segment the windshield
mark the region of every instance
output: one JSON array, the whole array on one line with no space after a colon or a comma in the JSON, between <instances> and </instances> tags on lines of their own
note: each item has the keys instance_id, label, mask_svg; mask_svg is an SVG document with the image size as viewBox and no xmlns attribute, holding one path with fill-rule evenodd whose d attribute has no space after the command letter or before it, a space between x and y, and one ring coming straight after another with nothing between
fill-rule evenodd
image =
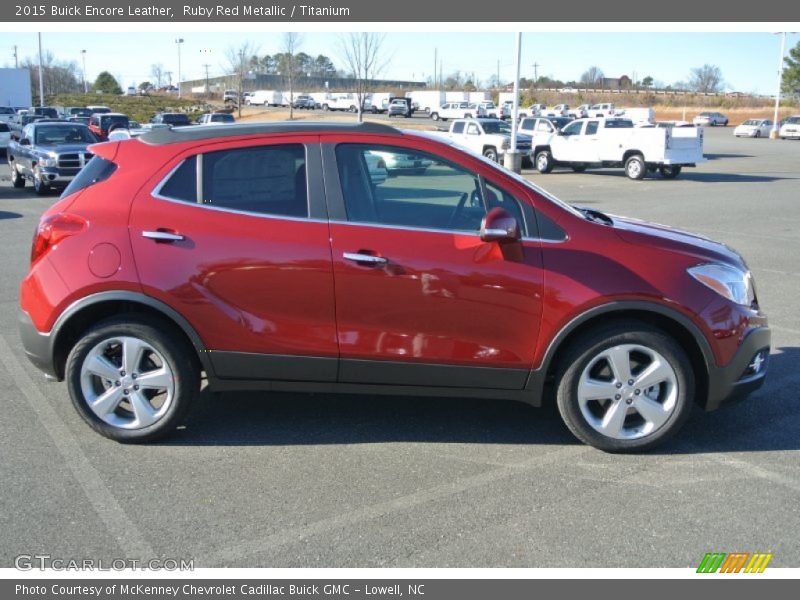
<instances>
[{"instance_id":1,"label":"windshield","mask_svg":"<svg viewBox=\"0 0 800 600\"><path fill-rule=\"evenodd\" d=\"M752 126L760 124L759 123L759 122L755 120L747 120L742 124L744 125L748 125Z\"/></svg>"},{"instance_id":2,"label":"windshield","mask_svg":"<svg viewBox=\"0 0 800 600\"><path fill-rule=\"evenodd\" d=\"M556 128L560 130L572 121L572 119L565 117L554 117L548 119Z\"/></svg>"},{"instance_id":3,"label":"windshield","mask_svg":"<svg viewBox=\"0 0 800 600\"><path fill-rule=\"evenodd\" d=\"M93 143L99 140L91 133L87 127L80 125L56 125L58 126L37 127L35 134L35 138L34 143L38 145L51 145L69 143Z\"/></svg>"},{"instance_id":4,"label":"windshield","mask_svg":"<svg viewBox=\"0 0 800 600\"><path fill-rule=\"evenodd\" d=\"M211 121L214 122L231 123L235 121L234 117L229 114L223 113L221 114L215 114L211 115Z\"/></svg>"},{"instance_id":5,"label":"windshield","mask_svg":"<svg viewBox=\"0 0 800 600\"><path fill-rule=\"evenodd\" d=\"M800 122L800 116L792 116L794 117L790 117L785 120L785 123L790 124L799 124Z\"/></svg>"},{"instance_id":6,"label":"windshield","mask_svg":"<svg viewBox=\"0 0 800 600\"><path fill-rule=\"evenodd\" d=\"M481 124L486 134L511 134L511 127L506 123L502 121L482 121Z\"/></svg>"},{"instance_id":7,"label":"windshield","mask_svg":"<svg viewBox=\"0 0 800 600\"><path fill-rule=\"evenodd\" d=\"M187 114L164 114L162 118L162 122L172 125L190 125L191 123Z\"/></svg>"}]
</instances>

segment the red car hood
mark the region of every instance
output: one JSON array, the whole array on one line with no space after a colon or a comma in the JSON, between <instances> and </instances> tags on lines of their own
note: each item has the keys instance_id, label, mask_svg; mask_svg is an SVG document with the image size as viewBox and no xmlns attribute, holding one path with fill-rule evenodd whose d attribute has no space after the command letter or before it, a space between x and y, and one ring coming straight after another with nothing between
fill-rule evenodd
<instances>
[{"instance_id":1,"label":"red car hood","mask_svg":"<svg viewBox=\"0 0 800 600\"><path fill-rule=\"evenodd\" d=\"M739 254L724 244L712 240L703 236L666 226L624 217L612 216L617 234L621 239L631 244L651 246L656 246L669 250L694 256L703 261L720 262L747 269L743 259Z\"/></svg>"}]
</instances>

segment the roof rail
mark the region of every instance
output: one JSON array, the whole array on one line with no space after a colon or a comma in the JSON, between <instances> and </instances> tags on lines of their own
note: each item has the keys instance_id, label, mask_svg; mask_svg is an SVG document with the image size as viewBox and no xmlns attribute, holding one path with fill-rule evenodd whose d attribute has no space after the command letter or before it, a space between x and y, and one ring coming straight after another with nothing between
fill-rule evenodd
<instances>
[{"instance_id":1,"label":"roof rail","mask_svg":"<svg viewBox=\"0 0 800 600\"><path fill-rule=\"evenodd\" d=\"M373 122L351 123L323 122L300 122L283 121L268 123L243 123L206 126L195 125L170 128L162 128L154 129L138 137L139 140L150 145L161 145L191 141L211 139L234 136L244 136L278 134L305 133L369 133L387 135L402 135L401 131L391 126Z\"/></svg>"}]
</instances>

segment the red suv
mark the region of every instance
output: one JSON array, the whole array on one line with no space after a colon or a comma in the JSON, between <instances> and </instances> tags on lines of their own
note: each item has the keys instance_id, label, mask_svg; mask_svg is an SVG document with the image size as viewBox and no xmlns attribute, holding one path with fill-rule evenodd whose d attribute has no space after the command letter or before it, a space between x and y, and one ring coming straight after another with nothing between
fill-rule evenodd
<instances>
[{"instance_id":1,"label":"red suv","mask_svg":"<svg viewBox=\"0 0 800 600\"><path fill-rule=\"evenodd\" d=\"M155 130L136 139L91 146L95 156L42 218L34 238L30 271L21 286L20 329L28 357L50 377L66 381L75 409L100 434L121 441L150 440L173 431L198 393L203 373L211 390L273 390L497 398L537 405L553 397L568 427L580 440L607 451L641 451L661 443L684 423L694 402L709 410L763 385L771 336L743 258L721 244L680 231L566 205L532 183L444 142L378 124L282 123ZM387 176L379 162L394 153L427 167Z\"/></svg>"}]
</instances>

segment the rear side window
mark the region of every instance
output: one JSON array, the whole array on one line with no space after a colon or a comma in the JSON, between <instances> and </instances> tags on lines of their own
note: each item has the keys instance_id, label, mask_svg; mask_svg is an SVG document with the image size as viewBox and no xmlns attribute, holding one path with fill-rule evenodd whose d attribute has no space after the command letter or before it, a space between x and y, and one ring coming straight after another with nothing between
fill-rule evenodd
<instances>
[{"instance_id":1,"label":"rear side window","mask_svg":"<svg viewBox=\"0 0 800 600\"><path fill-rule=\"evenodd\" d=\"M108 179L115 171L117 167L114 163L98 156L94 156L70 183L63 192L61 197L66 197L81 191L90 186Z\"/></svg>"},{"instance_id":2,"label":"rear side window","mask_svg":"<svg viewBox=\"0 0 800 600\"><path fill-rule=\"evenodd\" d=\"M241 148L208 153L202 156L202 203L216 207L279 216L308 217L308 210L305 155L304 145L299 144Z\"/></svg>"},{"instance_id":3,"label":"rear side window","mask_svg":"<svg viewBox=\"0 0 800 600\"><path fill-rule=\"evenodd\" d=\"M7 123L3 122L0 122L0 133L6 133L10 132L10 129Z\"/></svg>"}]
</instances>

